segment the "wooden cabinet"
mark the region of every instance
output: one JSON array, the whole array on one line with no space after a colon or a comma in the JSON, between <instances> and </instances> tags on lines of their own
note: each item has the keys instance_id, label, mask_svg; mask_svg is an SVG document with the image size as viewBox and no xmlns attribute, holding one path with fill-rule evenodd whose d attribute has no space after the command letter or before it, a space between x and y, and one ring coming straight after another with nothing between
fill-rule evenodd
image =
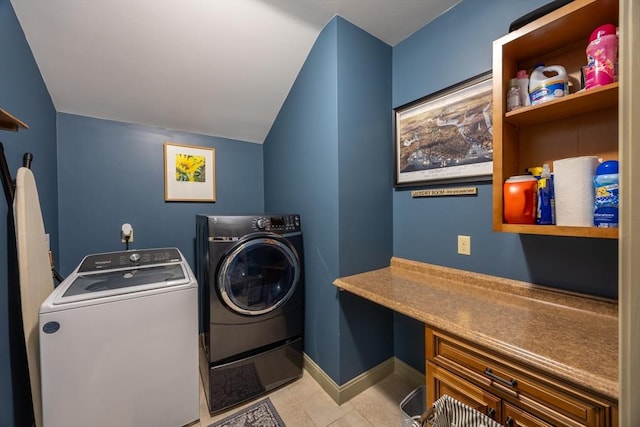
<instances>
[{"instance_id":1,"label":"wooden cabinet","mask_svg":"<svg viewBox=\"0 0 640 427\"><path fill-rule=\"evenodd\" d=\"M591 32L600 25L607 23L618 24L618 0L576 0L495 41L493 47L493 131L494 143L493 198L493 231L534 234L605 238L618 238L618 230L606 228L508 224L503 221L503 184L508 177L523 174L528 167L537 166L547 163L552 167L554 160L593 154L606 160L618 159L618 83L581 92L581 67L586 64L585 50ZM510 79L515 77L518 70L525 69L530 73L534 66L541 63L564 66L569 76L571 94L559 99L506 112L506 96Z\"/></svg>"},{"instance_id":2,"label":"wooden cabinet","mask_svg":"<svg viewBox=\"0 0 640 427\"><path fill-rule=\"evenodd\" d=\"M519 408L506 402L503 403L504 411L504 425L507 427L552 427L552 425L543 421Z\"/></svg>"},{"instance_id":3,"label":"wooden cabinet","mask_svg":"<svg viewBox=\"0 0 640 427\"><path fill-rule=\"evenodd\" d=\"M569 383L548 376L493 352L451 335L426 326L427 379L427 404L430 405L442 395L447 394L508 426L581 426L600 427L617 426L616 404Z\"/></svg>"}]
</instances>

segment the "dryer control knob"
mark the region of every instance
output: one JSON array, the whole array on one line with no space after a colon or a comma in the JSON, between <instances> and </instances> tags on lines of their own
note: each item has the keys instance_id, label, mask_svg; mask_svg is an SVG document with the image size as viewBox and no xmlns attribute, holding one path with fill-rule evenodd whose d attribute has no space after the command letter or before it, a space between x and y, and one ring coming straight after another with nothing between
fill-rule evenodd
<instances>
[{"instance_id":1,"label":"dryer control knob","mask_svg":"<svg viewBox=\"0 0 640 427\"><path fill-rule=\"evenodd\" d=\"M258 229L264 229L266 226L266 222L263 218L259 218L256 223Z\"/></svg>"},{"instance_id":2,"label":"dryer control knob","mask_svg":"<svg viewBox=\"0 0 640 427\"><path fill-rule=\"evenodd\" d=\"M136 253L132 253L129 258L131 262L135 263L139 261L141 257L140 258L140 254Z\"/></svg>"}]
</instances>

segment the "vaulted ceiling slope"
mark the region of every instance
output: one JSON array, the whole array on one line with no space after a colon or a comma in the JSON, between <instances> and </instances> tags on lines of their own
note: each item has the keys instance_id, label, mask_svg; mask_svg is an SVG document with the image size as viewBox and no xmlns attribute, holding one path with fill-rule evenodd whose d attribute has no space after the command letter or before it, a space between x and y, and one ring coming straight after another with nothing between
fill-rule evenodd
<instances>
[{"instance_id":1,"label":"vaulted ceiling slope","mask_svg":"<svg viewBox=\"0 0 640 427\"><path fill-rule=\"evenodd\" d=\"M13 6L57 111L259 143L263 142L295 79L320 31L337 14L392 46L401 41L461 0L29 0L11 0Z\"/></svg>"}]
</instances>

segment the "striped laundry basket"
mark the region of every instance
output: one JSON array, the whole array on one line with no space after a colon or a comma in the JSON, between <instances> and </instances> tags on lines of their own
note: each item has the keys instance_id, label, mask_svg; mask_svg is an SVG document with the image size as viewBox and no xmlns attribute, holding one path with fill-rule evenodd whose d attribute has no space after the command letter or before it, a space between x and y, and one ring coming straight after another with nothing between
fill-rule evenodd
<instances>
[{"instance_id":1,"label":"striped laundry basket","mask_svg":"<svg viewBox=\"0 0 640 427\"><path fill-rule=\"evenodd\" d=\"M478 411L447 395L443 395L433 403L433 415L427 421L431 427L501 427L501 425L492 419Z\"/></svg>"},{"instance_id":2,"label":"striped laundry basket","mask_svg":"<svg viewBox=\"0 0 640 427\"><path fill-rule=\"evenodd\" d=\"M434 402L433 406L419 417L414 417L412 421L414 426L419 427L427 426L430 427L501 427L503 426L482 413L447 395L443 395Z\"/></svg>"}]
</instances>

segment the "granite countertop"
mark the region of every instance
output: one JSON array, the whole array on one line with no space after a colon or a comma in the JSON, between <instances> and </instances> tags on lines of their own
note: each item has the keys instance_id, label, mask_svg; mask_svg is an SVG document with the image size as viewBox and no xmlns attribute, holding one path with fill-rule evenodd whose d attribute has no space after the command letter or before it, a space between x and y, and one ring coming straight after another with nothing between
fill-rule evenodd
<instances>
[{"instance_id":1,"label":"granite countertop","mask_svg":"<svg viewBox=\"0 0 640 427\"><path fill-rule=\"evenodd\" d=\"M389 267L336 279L334 284L339 288L423 322L428 325L453 334L498 353L613 400L618 401L618 306L616 301L563 292L518 281L417 262L393 257Z\"/></svg>"}]
</instances>

